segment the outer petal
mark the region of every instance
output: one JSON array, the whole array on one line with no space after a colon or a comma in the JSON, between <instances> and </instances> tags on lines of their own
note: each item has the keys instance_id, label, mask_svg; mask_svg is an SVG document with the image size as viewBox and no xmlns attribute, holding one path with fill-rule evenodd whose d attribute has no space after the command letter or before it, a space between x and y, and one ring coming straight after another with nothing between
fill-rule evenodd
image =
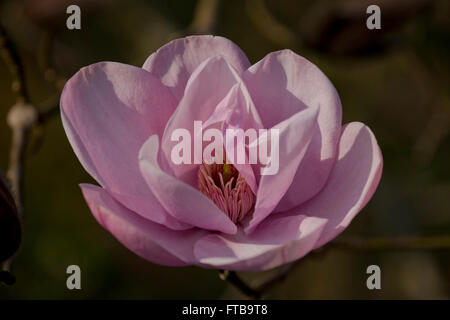
<instances>
[{"instance_id":1,"label":"outer petal","mask_svg":"<svg viewBox=\"0 0 450 320\"><path fill-rule=\"evenodd\" d=\"M165 85L169 87L176 98L180 100L184 93L187 81L196 68L203 62L212 56L221 55L233 66L238 73L241 73L248 68L250 64L246 56L240 48L231 41L225 38L217 36L204 35L202 36L192 36L171 41L149 57L142 67L147 70L160 79Z\"/></svg>"},{"instance_id":2,"label":"outer petal","mask_svg":"<svg viewBox=\"0 0 450 320\"><path fill-rule=\"evenodd\" d=\"M139 155L141 171L150 188L163 206L168 212L179 220L192 225L203 229L220 231L226 233L234 234L237 230L236 225L229 219L227 215L223 212L208 198L199 191L187 184L161 170L158 163L158 137L155 135L148 139L142 147Z\"/></svg>"},{"instance_id":3,"label":"outer petal","mask_svg":"<svg viewBox=\"0 0 450 320\"><path fill-rule=\"evenodd\" d=\"M140 173L138 165L138 152L141 145L151 134L161 133L165 124L175 109L176 101L167 88L147 71L120 63L104 62L83 68L66 83L61 98L61 111L63 124L69 140L83 166L101 185L116 195L117 199L134 211L154 221L178 229L187 227L174 219L163 210L148 188Z\"/></svg>"},{"instance_id":4,"label":"outer petal","mask_svg":"<svg viewBox=\"0 0 450 320\"><path fill-rule=\"evenodd\" d=\"M196 229L181 231L176 231L169 229L145 219L131 211L113 199L109 193L100 187L92 185L85 184L80 186L84 196L96 220L106 229L110 232L126 247L138 255L150 261L160 264L172 266L181 266L193 263L195 259L193 255L193 245L206 232Z\"/></svg>"},{"instance_id":5,"label":"outer petal","mask_svg":"<svg viewBox=\"0 0 450 320\"><path fill-rule=\"evenodd\" d=\"M308 108L319 107L318 121L320 130L315 133L310 146L285 197L281 200L277 210L287 210L309 199L320 191L324 185L331 169L336 156L341 124L341 104L337 93L334 87L325 75L312 63L289 50L271 53L247 70L242 76L246 84L266 129L290 117L299 111Z\"/></svg>"},{"instance_id":6,"label":"outer petal","mask_svg":"<svg viewBox=\"0 0 450 320\"><path fill-rule=\"evenodd\" d=\"M342 128L342 133L339 145L339 154L338 158L325 187L317 196L297 208L291 209L291 214L298 214L325 218L329 220L316 246L319 247L332 239L345 229L370 199L375 191L381 177L383 162L382 155L375 138L373 134L368 127L361 123L356 122L352 122Z\"/></svg>"},{"instance_id":7,"label":"outer petal","mask_svg":"<svg viewBox=\"0 0 450 320\"><path fill-rule=\"evenodd\" d=\"M320 235L323 228L326 223L326 219L302 216L289 216L280 214L272 216L259 225L257 229L251 235L247 235L242 232L236 235L231 236L225 235L208 235L202 238L195 244L194 251L195 255L200 262L212 267L235 270L263 270L273 268L282 264L290 262L300 258L313 249L316 242Z\"/></svg>"},{"instance_id":8,"label":"outer petal","mask_svg":"<svg viewBox=\"0 0 450 320\"><path fill-rule=\"evenodd\" d=\"M222 56L214 56L202 63L194 72L188 82L186 88L186 92L179 105L167 124L162 137L162 151L174 176L186 182L195 187L197 186L197 170L198 164L186 164L176 165L171 160L171 154L173 147L179 142L171 140L172 133L176 130L181 129L187 129L191 134L191 146L195 147L194 144L194 121L205 121L212 114L219 103L227 94L230 90L240 79L235 70L225 60ZM192 152L192 163L194 163L195 152Z\"/></svg>"},{"instance_id":9,"label":"outer petal","mask_svg":"<svg viewBox=\"0 0 450 320\"><path fill-rule=\"evenodd\" d=\"M262 175L260 180L253 217L246 228L246 232L252 232L256 227L260 223L270 214L288 189L295 175L297 168L308 149L313 135L317 130L317 118L318 108L312 108L299 112L271 129L279 129L279 146L278 173L271 175ZM263 141L259 139L260 145Z\"/></svg>"}]
</instances>

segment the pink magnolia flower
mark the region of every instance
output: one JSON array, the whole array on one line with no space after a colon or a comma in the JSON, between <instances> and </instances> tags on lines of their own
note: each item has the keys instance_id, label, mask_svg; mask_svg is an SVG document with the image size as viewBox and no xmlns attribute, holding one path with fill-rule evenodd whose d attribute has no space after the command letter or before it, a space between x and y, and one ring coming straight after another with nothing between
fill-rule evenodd
<instances>
[{"instance_id":1,"label":"pink magnolia flower","mask_svg":"<svg viewBox=\"0 0 450 320\"><path fill-rule=\"evenodd\" d=\"M357 121L341 126L341 104L337 92L326 76L312 63L289 50L272 52L252 66L243 52L232 42L222 37L196 36L172 41L151 55L141 68L113 62L102 62L83 68L67 82L61 97L61 115L67 136L82 165L100 186L81 184L82 192L96 220L128 248L145 259L159 264L173 266L196 265L204 267L237 270L259 270L272 268L297 259L328 242L342 232L373 195L381 176L382 156L374 135L367 126ZM175 164L170 158L173 144L169 136L174 129L183 128L192 132L194 120L207 121L220 128L279 128L279 170L276 175L262 175L255 164Z\"/></svg>"}]
</instances>

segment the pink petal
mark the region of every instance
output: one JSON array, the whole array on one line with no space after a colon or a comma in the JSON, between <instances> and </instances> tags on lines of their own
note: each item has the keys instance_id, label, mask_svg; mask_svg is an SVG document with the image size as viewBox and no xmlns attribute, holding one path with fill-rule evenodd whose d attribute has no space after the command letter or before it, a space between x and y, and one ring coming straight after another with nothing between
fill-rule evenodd
<instances>
[{"instance_id":1,"label":"pink petal","mask_svg":"<svg viewBox=\"0 0 450 320\"><path fill-rule=\"evenodd\" d=\"M84 184L80 186L84 196L92 213L96 219L101 225L115 236L122 244L135 253L145 259L159 264L173 266L183 266L195 262L193 251L193 245L199 238L205 235L205 232L197 229L193 229L182 231L175 231L145 219L123 206L112 197L107 191L99 187L92 185Z\"/></svg>"},{"instance_id":2,"label":"pink petal","mask_svg":"<svg viewBox=\"0 0 450 320\"><path fill-rule=\"evenodd\" d=\"M164 84L170 88L175 97L179 100L183 97L186 85L191 75L200 64L212 56L221 55L230 63L237 72L241 73L248 68L250 64L246 56L239 47L229 40L225 38L217 36L204 35L202 36L191 36L171 41L149 57L142 67L147 70L161 80Z\"/></svg>"},{"instance_id":3,"label":"pink petal","mask_svg":"<svg viewBox=\"0 0 450 320\"><path fill-rule=\"evenodd\" d=\"M210 117L204 123L204 127L219 123L223 136L226 137L226 129L242 129L244 132L249 129L255 129L257 133L258 130L263 128L259 115L243 82L239 82L234 85L227 95L218 105ZM230 155L234 153L234 159L232 159L234 166L241 174L249 185L254 194L257 194L257 182L252 167L249 163L248 146L245 150L245 163L242 164L237 162L236 139L229 141L225 146L227 157L227 161L231 163ZM251 144L253 141L249 141Z\"/></svg>"},{"instance_id":4,"label":"pink petal","mask_svg":"<svg viewBox=\"0 0 450 320\"><path fill-rule=\"evenodd\" d=\"M166 87L147 71L135 67L113 62L103 62L83 68L66 83L61 98L61 111L63 124L69 140L77 156L84 167L103 187L115 194L117 199L132 210L151 220L176 229L184 229L190 226L180 223L167 214L158 203L147 186L140 173L138 165L138 152L142 144L150 135L162 132L165 124L175 109L176 101Z\"/></svg>"},{"instance_id":5,"label":"pink petal","mask_svg":"<svg viewBox=\"0 0 450 320\"><path fill-rule=\"evenodd\" d=\"M207 235L197 241L194 247L194 253L199 262L216 268L220 268L230 270L263 270L273 268L282 264L296 260L302 257L312 250L326 223L326 219L302 216L290 216L279 214L270 217L258 226L258 228L250 235L240 232L235 235Z\"/></svg>"},{"instance_id":6,"label":"pink petal","mask_svg":"<svg viewBox=\"0 0 450 320\"><path fill-rule=\"evenodd\" d=\"M158 163L158 157L159 143L158 138L155 134L147 140L142 147L139 155L141 171L150 188L165 209L178 220L203 229L220 231L225 233L234 234L237 230L236 226L225 213L220 210L213 202L199 191L191 186L161 170Z\"/></svg>"},{"instance_id":7,"label":"pink petal","mask_svg":"<svg viewBox=\"0 0 450 320\"><path fill-rule=\"evenodd\" d=\"M227 94L230 90L240 79L235 70L220 56L214 56L203 62L194 72L186 85L186 92L179 105L167 124L166 128L162 137L162 150L168 165L173 175L194 187L197 187L197 178L198 164L182 164L178 165L172 162L171 157L172 148L179 142L171 140L172 133L176 130L181 128L186 129L191 133L191 146L194 146L194 121L205 121L214 111L216 107ZM194 163L194 152L192 152L192 163Z\"/></svg>"},{"instance_id":8,"label":"pink petal","mask_svg":"<svg viewBox=\"0 0 450 320\"><path fill-rule=\"evenodd\" d=\"M342 133L339 145L339 155L325 187L317 196L297 208L291 209L291 213L325 218L329 220L316 246L318 248L335 237L345 229L371 198L377 187L381 177L383 162L382 155L376 140L373 134L368 127L361 123L357 122L352 122L342 127Z\"/></svg>"},{"instance_id":9,"label":"pink petal","mask_svg":"<svg viewBox=\"0 0 450 320\"><path fill-rule=\"evenodd\" d=\"M266 128L269 128L293 115L299 111L307 108L318 107L319 111L318 119L319 129L316 133L306 154L298 169L295 177L285 196L281 201L276 211L287 210L309 199L319 192L325 183L333 164L336 154L341 125L341 104L335 88L325 75L312 63L289 50L285 50L271 53L247 70L242 76L246 84Z\"/></svg>"},{"instance_id":10,"label":"pink petal","mask_svg":"<svg viewBox=\"0 0 450 320\"><path fill-rule=\"evenodd\" d=\"M260 223L270 214L288 189L294 177L300 162L304 160L304 156L310 144L311 138L317 130L317 120L318 108L309 108L296 114L272 128L279 130L279 172L273 175L263 175L260 180L254 212L249 224L246 228L246 232L252 232L256 227Z\"/></svg>"}]
</instances>

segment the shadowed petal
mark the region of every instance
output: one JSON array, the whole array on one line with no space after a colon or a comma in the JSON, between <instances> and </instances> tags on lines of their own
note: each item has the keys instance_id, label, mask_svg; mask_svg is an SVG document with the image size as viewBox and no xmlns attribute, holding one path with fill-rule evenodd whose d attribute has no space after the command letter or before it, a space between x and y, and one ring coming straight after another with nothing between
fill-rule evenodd
<instances>
[{"instance_id":1,"label":"shadowed petal","mask_svg":"<svg viewBox=\"0 0 450 320\"><path fill-rule=\"evenodd\" d=\"M273 210L288 189L294 177L300 162L304 161L304 156L308 149L312 137L317 130L317 118L318 108L309 108L296 114L290 118L271 128L279 130L279 159L273 159L278 161L278 173L271 175L261 175L253 217L246 228L246 232L252 232L258 224L262 222ZM263 140L259 139L259 144L263 143Z\"/></svg>"},{"instance_id":2,"label":"shadowed petal","mask_svg":"<svg viewBox=\"0 0 450 320\"><path fill-rule=\"evenodd\" d=\"M300 165L290 187L275 211L282 211L293 207L309 199L319 192L324 185L331 169L336 155L341 123L341 104L335 88L325 75L312 63L300 56L289 50L284 50L271 53L249 68L242 76L246 84L266 128L269 128L306 108L319 107L318 121L319 129L312 138L311 144Z\"/></svg>"},{"instance_id":3,"label":"shadowed petal","mask_svg":"<svg viewBox=\"0 0 450 320\"><path fill-rule=\"evenodd\" d=\"M119 63L103 62L83 68L66 83L61 98L61 112L64 128L75 153L85 169L104 187L114 194L125 206L149 219L176 229L181 229L189 227L178 222L169 215L160 207L140 174L138 163L138 151L145 140L152 134L161 134L165 124L175 109L176 101L167 88L157 79L145 70Z\"/></svg>"},{"instance_id":4,"label":"shadowed petal","mask_svg":"<svg viewBox=\"0 0 450 320\"><path fill-rule=\"evenodd\" d=\"M131 211L112 198L107 191L100 187L87 184L80 185L85 199L92 213L96 219L101 225L115 236L122 244L135 253L145 259L159 264L173 266L182 266L193 263L195 260L193 254L193 245L197 239L205 234L205 232L197 229L178 231L169 229L145 219Z\"/></svg>"},{"instance_id":5,"label":"shadowed petal","mask_svg":"<svg viewBox=\"0 0 450 320\"><path fill-rule=\"evenodd\" d=\"M302 257L312 250L326 222L326 219L302 216L288 216L279 214L270 217L260 224L252 234L248 235L242 232L235 235L208 235L198 240L194 247L194 252L199 262L213 267L231 270L266 270L298 259Z\"/></svg>"},{"instance_id":6,"label":"shadowed petal","mask_svg":"<svg viewBox=\"0 0 450 320\"><path fill-rule=\"evenodd\" d=\"M298 214L325 218L329 220L316 246L319 247L331 240L345 229L371 198L377 187L381 177L383 162L382 155L375 138L373 134L368 127L361 123L357 122L353 122L346 125L342 128L342 133L339 145L339 155L325 187L317 196L296 208L290 210L291 214Z\"/></svg>"}]
</instances>

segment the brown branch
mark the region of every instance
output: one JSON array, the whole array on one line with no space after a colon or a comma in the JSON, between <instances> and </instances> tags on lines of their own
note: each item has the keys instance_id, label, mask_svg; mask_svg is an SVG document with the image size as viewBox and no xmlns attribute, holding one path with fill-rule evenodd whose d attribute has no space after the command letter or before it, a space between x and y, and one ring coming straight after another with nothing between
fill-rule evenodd
<instances>
[{"instance_id":1,"label":"brown branch","mask_svg":"<svg viewBox=\"0 0 450 320\"><path fill-rule=\"evenodd\" d=\"M38 114L36 108L29 103L29 96L26 85L23 65L15 47L7 34L5 29L0 24L0 49L2 57L9 69L13 79L13 84L12 89L17 95L17 102L10 110L7 117L7 122L12 131L12 140L10 152L10 161L7 175L11 185L11 190L17 209L18 216L21 222L23 221L23 189L24 167L25 153L29 138L30 130L36 125L38 118ZM5 283L12 284L14 278L11 273L11 268L15 255L0 265L1 280Z\"/></svg>"},{"instance_id":2,"label":"brown branch","mask_svg":"<svg viewBox=\"0 0 450 320\"><path fill-rule=\"evenodd\" d=\"M12 131L12 142L10 152L10 163L7 175L10 181L12 193L14 197L20 218L23 219L23 191L24 159L25 151L28 143L29 133L36 123L37 121L37 110L30 104L25 104L19 102L12 107L8 114L7 122Z\"/></svg>"},{"instance_id":3,"label":"brown branch","mask_svg":"<svg viewBox=\"0 0 450 320\"><path fill-rule=\"evenodd\" d=\"M19 219L23 224L23 188L25 157L31 131L37 126L43 123L53 116L58 110L58 97L53 97L44 103L40 111L30 103L30 99L26 84L25 77L24 67L21 59L14 44L9 37L5 29L0 22L0 55L8 68L12 77L12 90L17 94L17 102L10 110L7 118L7 122L12 131L12 141L10 151L10 157L9 168L7 174L16 206ZM65 78L58 75L52 63L53 38L53 34L45 34L40 48L39 63L43 71L46 81L54 85L59 95L65 83ZM11 272L12 262L14 261L15 255L0 265L0 282L7 284L15 283L15 279Z\"/></svg>"},{"instance_id":4,"label":"brown branch","mask_svg":"<svg viewBox=\"0 0 450 320\"><path fill-rule=\"evenodd\" d=\"M416 236L410 236L391 238L387 237L371 238L368 239L353 237L338 239L329 244L335 248L342 249L364 251L372 251L395 250L399 249L404 250L416 250L420 249L439 250L450 250L450 236L443 235L445 236L430 236L426 237Z\"/></svg>"},{"instance_id":5,"label":"brown branch","mask_svg":"<svg viewBox=\"0 0 450 320\"><path fill-rule=\"evenodd\" d=\"M38 52L38 63L46 81L51 84L55 87L58 93L61 92L67 79L59 74L53 62L54 50L54 34L47 31L42 37Z\"/></svg>"},{"instance_id":6,"label":"brown branch","mask_svg":"<svg viewBox=\"0 0 450 320\"><path fill-rule=\"evenodd\" d=\"M193 35L216 34L217 24L223 0L199 0L196 5L193 16L192 20L189 25L183 30L178 30L170 34L168 38L171 40L177 38Z\"/></svg>"},{"instance_id":7,"label":"brown branch","mask_svg":"<svg viewBox=\"0 0 450 320\"><path fill-rule=\"evenodd\" d=\"M187 29L187 32L193 34L213 34L216 32L217 22L222 1L220 0L199 0L194 13L194 17L191 23Z\"/></svg>"},{"instance_id":8,"label":"brown branch","mask_svg":"<svg viewBox=\"0 0 450 320\"><path fill-rule=\"evenodd\" d=\"M264 0L246 0L245 3L247 14L254 25L260 32L260 33L270 41L279 46L289 48L299 46L300 40L296 33L277 19L271 12L266 5Z\"/></svg>"},{"instance_id":9,"label":"brown branch","mask_svg":"<svg viewBox=\"0 0 450 320\"><path fill-rule=\"evenodd\" d=\"M11 186L11 190L17 210L17 213L21 224L23 224L23 189L25 157L31 131L38 125L43 123L57 113L58 109L58 97L53 97L44 103L40 113L36 107L31 104L26 84L23 64L15 46L9 37L4 27L0 23L0 52L1 56L8 68L12 77L12 90L17 94L17 102L10 110L7 117L7 122L12 131L12 139L10 151L10 157L9 168L7 174ZM64 78L59 76L52 65L53 36L47 33L43 39L40 52L40 64L43 70L44 76L49 83L53 84L59 93L62 89L65 82ZM0 265L0 281L9 285L15 283L15 278L11 272L12 264L17 253Z\"/></svg>"},{"instance_id":10,"label":"brown branch","mask_svg":"<svg viewBox=\"0 0 450 320\"><path fill-rule=\"evenodd\" d=\"M262 296L264 295L277 285L283 282L291 272L295 270L301 263L308 259L315 259L322 258L331 247L330 245L317 249L313 251L305 257L292 262L287 264L282 267L282 270L273 276L265 280L257 286L257 290Z\"/></svg>"},{"instance_id":11,"label":"brown branch","mask_svg":"<svg viewBox=\"0 0 450 320\"><path fill-rule=\"evenodd\" d=\"M232 285L250 299L255 299L257 300L261 298L261 296L259 292L248 285L233 271L224 270L220 270L219 275L220 279L226 281Z\"/></svg>"},{"instance_id":12,"label":"brown branch","mask_svg":"<svg viewBox=\"0 0 450 320\"><path fill-rule=\"evenodd\" d=\"M363 251L367 252L393 250L416 250L420 249L439 250L450 250L450 236L438 236L422 237L418 236L391 238L376 238L368 239L353 237L337 239L325 247L314 250L304 258L292 262L282 267L282 270L275 275L265 280L254 288L243 281L235 272L227 271L221 271L219 275L221 279L227 281L249 298L254 299L260 299L275 286L283 282L290 273L298 267L301 263L310 258L321 258L328 250L333 248L342 250ZM223 275L228 272L227 276Z\"/></svg>"},{"instance_id":13,"label":"brown branch","mask_svg":"<svg viewBox=\"0 0 450 320\"><path fill-rule=\"evenodd\" d=\"M409 46L405 45L403 51L407 58L414 65L405 69L405 73L409 74L415 82L422 99L430 107L429 118L423 129L418 131L416 141L413 147L414 159L417 164L421 166L426 166L430 164L443 141L450 133L450 110L448 107L450 103L450 96L448 92L447 86L443 85L444 81L437 68L433 68L433 64L426 64L416 51Z\"/></svg>"},{"instance_id":14,"label":"brown branch","mask_svg":"<svg viewBox=\"0 0 450 320\"><path fill-rule=\"evenodd\" d=\"M28 143L30 130L33 128L37 121L37 111L32 105L19 102L12 107L8 115L8 124L12 131L12 142L10 152L10 163L7 175L11 185L11 191L14 198L19 219L23 224L23 186L24 170L25 154ZM12 263L15 257L15 254L9 259L1 264L0 269L2 273L1 281L2 279L5 284L11 284L15 282L10 279L14 279L11 272Z\"/></svg>"},{"instance_id":15,"label":"brown branch","mask_svg":"<svg viewBox=\"0 0 450 320\"><path fill-rule=\"evenodd\" d=\"M258 285L256 290L262 295L266 294L268 292L275 286L283 282L292 271L302 262L303 262L303 259L300 259L288 264L283 267L282 271L281 271L275 275L264 281L260 284Z\"/></svg>"},{"instance_id":16,"label":"brown branch","mask_svg":"<svg viewBox=\"0 0 450 320\"><path fill-rule=\"evenodd\" d=\"M38 105L39 114L38 115L38 122L39 124L43 124L50 119L59 112L59 94L56 95L39 104Z\"/></svg>"},{"instance_id":17,"label":"brown branch","mask_svg":"<svg viewBox=\"0 0 450 320\"><path fill-rule=\"evenodd\" d=\"M29 98L28 91L26 86L24 68L21 60L14 45L10 39L5 29L0 22L0 54L8 68L12 77L12 84L11 88L17 95L18 101L25 102L29 102Z\"/></svg>"}]
</instances>

